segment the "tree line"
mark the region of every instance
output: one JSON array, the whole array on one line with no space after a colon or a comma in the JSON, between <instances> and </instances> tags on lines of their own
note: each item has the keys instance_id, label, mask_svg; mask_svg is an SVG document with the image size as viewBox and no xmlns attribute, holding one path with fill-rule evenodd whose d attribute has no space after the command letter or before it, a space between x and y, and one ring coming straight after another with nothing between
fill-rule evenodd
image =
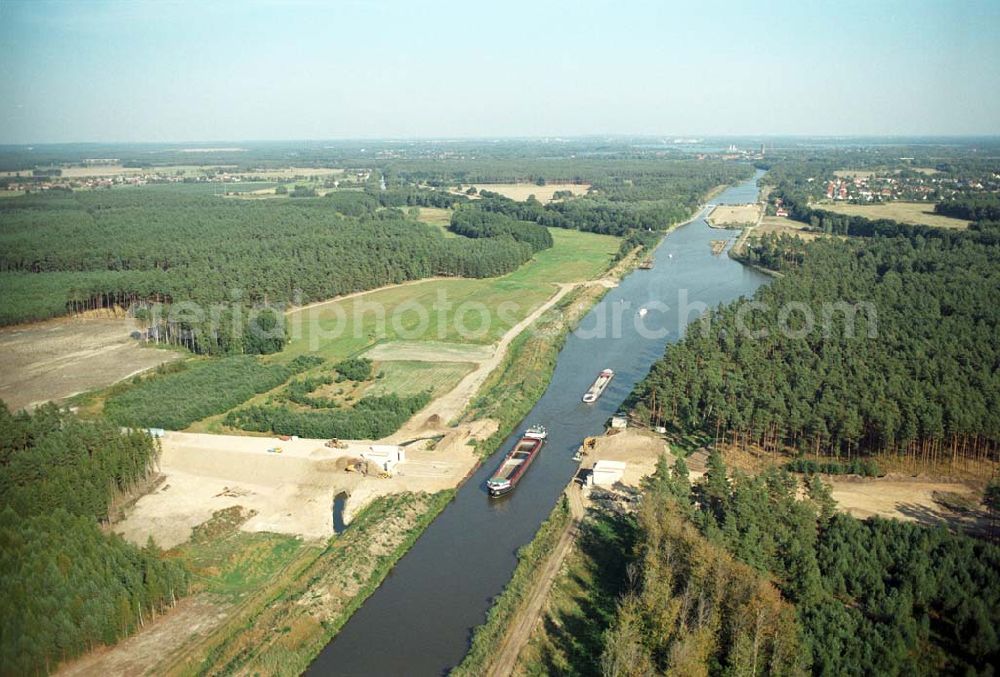
<instances>
[{"instance_id":1,"label":"tree line","mask_svg":"<svg viewBox=\"0 0 1000 677\"><path fill-rule=\"evenodd\" d=\"M632 585L619 600L610 628L604 635L601 672L606 675L699 674L801 674L807 665L794 608L763 574L738 561L718 545L706 540L684 517L674 501L682 499L688 472L671 479L663 467L646 491L637 514L638 537L635 552L626 554L631 560L629 571Z\"/></svg>"},{"instance_id":2,"label":"tree line","mask_svg":"<svg viewBox=\"0 0 1000 677\"><path fill-rule=\"evenodd\" d=\"M142 549L100 529L99 522L107 519L110 504L130 492L153 473L159 446L148 435L138 432L124 433L108 422L84 422L50 404L31 414L13 414L0 402L0 634L0 672L10 675L48 673L63 661L103 644L109 645L128 635L188 591L188 574L180 564L163 559L152 540Z\"/></svg>"},{"instance_id":3,"label":"tree line","mask_svg":"<svg viewBox=\"0 0 1000 677\"><path fill-rule=\"evenodd\" d=\"M972 221L986 221L995 222L1000 221L1000 195L993 194L983 195L970 194L948 198L935 205L934 211L939 214Z\"/></svg>"},{"instance_id":4,"label":"tree line","mask_svg":"<svg viewBox=\"0 0 1000 677\"><path fill-rule=\"evenodd\" d=\"M450 230L462 236L473 238L482 238L509 237L517 241L529 244L535 252L553 247L552 236L548 229L534 222L518 220L501 214L467 206L454 210L450 222Z\"/></svg>"},{"instance_id":5,"label":"tree line","mask_svg":"<svg viewBox=\"0 0 1000 677\"><path fill-rule=\"evenodd\" d=\"M430 392L426 392L403 398L395 394L363 397L350 408L333 407L333 401L325 401L321 398L309 398L305 403L311 408L297 409L277 404L255 405L230 411L223 421L226 426L249 431L301 436L312 438L380 439L394 432L414 414L430 402Z\"/></svg>"},{"instance_id":6,"label":"tree line","mask_svg":"<svg viewBox=\"0 0 1000 677\"><path fill-rule=\"evenodd\" d=\"M804 642L803 656L816 674L936 674L943 673L988 674L1000 656L1000 642L996 630L1000 621L1000 547L940 528L929 528L913 523L875 518L862 521L837 511L829 489L816 475L806 477L806 500L797 499L799 482L774 466L757 477L729 471L717 449L710 454L705 475L695 486L689 486L683 460L666 476L662 467L656 479L667 487L660 492L709 539L761 573L771 576L787 599L794 603Z\"/></svg>"}]
</instances>

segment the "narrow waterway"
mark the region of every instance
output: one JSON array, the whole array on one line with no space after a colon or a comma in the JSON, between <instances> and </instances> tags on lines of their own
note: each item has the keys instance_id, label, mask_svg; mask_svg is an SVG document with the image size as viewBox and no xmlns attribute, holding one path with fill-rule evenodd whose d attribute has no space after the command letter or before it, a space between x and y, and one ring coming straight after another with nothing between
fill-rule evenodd
<instances>
[{"instance_id":1,"label":"narrow waterway","mask_svg":"<svg viewBox=\"0 0 1000 677\"><path fill-rule=\"evenodd\" d=\"M635 384L662 354L666 344L678 340L685 325L706 309L751 294L769 278L722 255L713 257L709 243L716 239L734 239L738 232L711 229L701 217L669 234L656 250L654 269L634 271L593 308L563 347L549 388L518 429L463 487L386 579L316 659L308 672L318 675L441 675L460 662L467 650L472 629L484 621L492 598L501 592L516 565L516 551L531 539L577 468L571 458L584 437L599 434ZM548 443L513 493L499 500L489 498L483 486L502 456L527 424L543 423L549 430ZM581 396L605 366L616 371L615 379L597 404L582 404ZM722 192L712 202L735 204L756 201L756 178ZM636 314L643 306L649 310L640 320Z\"/></svg>"}]
</instances>

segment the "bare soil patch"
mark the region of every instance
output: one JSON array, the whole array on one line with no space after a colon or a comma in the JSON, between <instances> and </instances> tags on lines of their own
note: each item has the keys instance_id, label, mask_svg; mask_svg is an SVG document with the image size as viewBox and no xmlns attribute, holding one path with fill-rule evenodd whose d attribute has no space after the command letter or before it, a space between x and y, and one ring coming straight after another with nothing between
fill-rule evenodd
<instances>
[{"instance_id":1,"label":"bare soil patch","mask_svg":"<svg viewBox=\"0 0 1000 677\"><path fill-rule=\"evenodd\" d=\"M815 239L822 234L806 230L806 224L786 217L770 216L764 216L759 226L754 229L754 235L759 236L768 234L783 235L792 235L808 241Z\"/></svg>"},{"instance_id":2,"label":"bare soil patch","mask_svg":"<svg viewBox=\"0 0 1000 677\"><path fill-rule=\"evenodd\" d=\"M538 201L545 203L552 201L555 193L561 191L571 191L574 196L585 195L590 188L590 184L556 183L552 183L541 186L531 183L507 183L505 184L474 184L475 188L480 192L484 190L495 192L517 201L525 201L533 194ZM461 192L463 193L470 187L462 185Z\"/></svg>"},{"instance_id":3,"label":"bare soil patch","mask_svg":"<svg viewBox=\"0 0 1000 677\"><path fill-rule=\"evenodd\" d=\"M139 675L152 673L164 658L180 651L185 645L207 636L223 622L230 613L230 607L209 595L198 594L182 600L166 613L147 623L143 629L111 647L105 647L86 654L82 657L59 667L58 675Z\"/></svg>"},{"instance_id":4,"label":"bare soil patch","mask_svg":"<svg viewBox=\"0 0 1000 677\"><path fill-rule=\"evenodd\" d=\"M78 393L104 387L165 362L181 358L180 353L148 347L130 337L130 333L140 327L130 319L94 319L60 318L54 320L0 329L0 353L4 356L0 370L0 396L12 410L31 408L51 400L61 400Z\"/></svg>"},{"instance_id":5,"label":"bare soil patch","mask_svg":"<svg viewBox=\"0 0 1000 677\"><path fill-rule=\"evenodd\" d=\"M710 226L721 228L739 227L757 223L761 217L762 205L758 203L750 203L739 205L717 205L706 219Z\"/></svg>"},{"instance_id":6,"label":"bare soil patch","mask_svg":"<svg viewBox=\"0 0 1000 677\"><path fill-rule=\"evenodd\" d=\"M194 527L207 521L216 511L239 505L255 513L239 528L249 532L270 532L297 535L307 539L323 539L333 534L332 507L334 496L343 491L351 495L345 508L345 521L376 496L410 491L431 493L456 486L476 464L471 438L484 438L493 432L489 421L452 430L431 450L424 444L407 445L405 462L399 464L391 478L381 479L343 470L349 459L358 459L372 442L351 440L345 450L325 447L326 440L306 439L284 441L274 438L170 432L161 440L163 450L159 466L165 478L156 491L139 498L113 530L141 546L151 535L161 547L171 548L189 539ZM267 451L279 447L280 454Z\"/></svg>"},{"instance_id":7,"label":"bare soil patch","mask_svg":"<svg viewBox=\"0 0 1000 677\"><path fill-rule=\"evenodd\" d=\"M642 478L652 474L655 470L657 461L662 454L670 452L669 444L659 435L644 429L630 428L619 432L589 439L594 441L594 448L586 448L581 464L583 468L591 469L597 460L623 461L626 465L622 483L634 487L640 486Z\"/></svg>"},{"instance_id":8,"label":"bare soil patch","mask_svg":"<svg viewBox=\"0 0 1000 677\"><path fill-rule=\"evenodd\" d=\"M861 519L874 516L918 522L930 526L940 525L972 531L986 528L986 513L979 501L979 492L973 487L965 483L917 477L913 478L890 475L884 478L823 477L831 483L833 496L841 509ZM977 507L972 510L957 510L953 507L962 502L967 502Z\"/></svg>"}]
</instances>

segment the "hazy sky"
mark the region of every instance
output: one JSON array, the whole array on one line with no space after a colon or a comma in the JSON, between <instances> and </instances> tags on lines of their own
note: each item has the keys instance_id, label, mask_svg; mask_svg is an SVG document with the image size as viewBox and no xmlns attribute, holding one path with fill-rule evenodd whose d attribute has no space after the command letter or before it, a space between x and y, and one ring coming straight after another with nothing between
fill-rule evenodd
<instances>
[{"instance_id":1,"label":"hazy sky","mask_svg":"<svg viewBox=\"0 0 1000 677\"><path fill-rule=\"evenodd\" d=\"M1000 1L965 2L961 0L732 2L566 2L390 0L211 2L0 1L0 143L79 141L166 141L619 134L711 135L750 134L1000 134Z\"/></svg>"}]
</instances>

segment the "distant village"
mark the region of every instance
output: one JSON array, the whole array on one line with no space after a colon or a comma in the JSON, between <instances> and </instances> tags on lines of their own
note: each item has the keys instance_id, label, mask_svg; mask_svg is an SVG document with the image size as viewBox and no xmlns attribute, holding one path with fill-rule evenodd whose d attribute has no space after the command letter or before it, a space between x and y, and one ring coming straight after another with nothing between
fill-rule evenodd
<instances>
[{"instance_id":1,"label":"distant village","mask_svg":"<svg viewBox=\"0 0 1000 677\"><path fill-rule=\"evenodd\" d=\"M87 159L78 164L55 167L42 167L28 170L0 172L0 190L21 193L48 191L67 191L108 188L126 186L141 186L149 184L208 183L226 184L297 181L322 179L328 187L336 188L344 181L362 183L370 178L370 170L349 170L335 178L330 175L294 174L278 171L272 173L264 169L243 169L210 166L181 168L177 166L166 166L154 168L133 168L120 165L116 159Z\"/></svg>"},{"instance_id":2,"label":"distant village","mask_svg":"<svg viewBox=\"0 0 1000 677\"><path fill-rule=\"evenodd\" d=\"M993 191L1000 190L1000 173L978 178L955 177L947 174L927 173L887 173L843 172L848 176L837 176L826 181L825 190L825 197L829 200L859 203L871 203L895 201L924 201L935 202L955 194L979 191Z\"/></svg>"}]
</instances>

